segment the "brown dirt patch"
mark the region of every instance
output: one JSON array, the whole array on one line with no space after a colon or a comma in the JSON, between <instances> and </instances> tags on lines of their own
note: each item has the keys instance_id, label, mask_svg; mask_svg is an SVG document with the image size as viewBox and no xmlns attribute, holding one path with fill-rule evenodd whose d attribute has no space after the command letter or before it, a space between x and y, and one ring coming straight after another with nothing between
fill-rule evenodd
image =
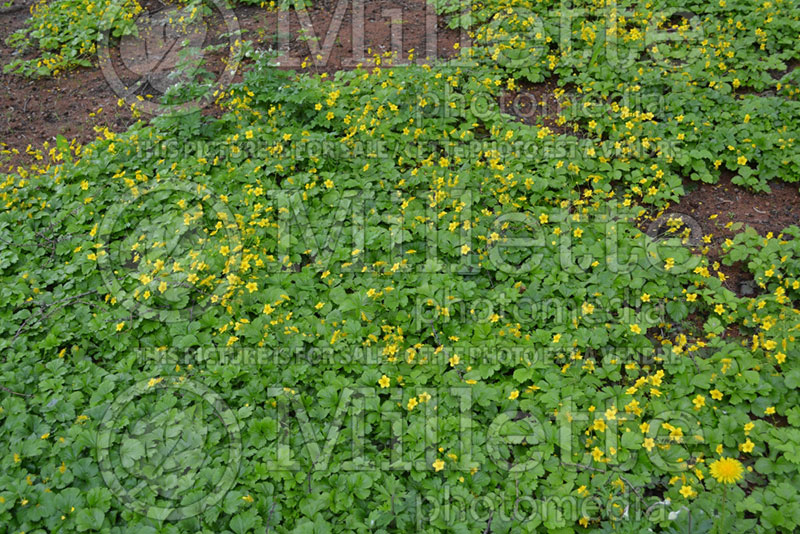
<instances>
[{"instance_id":1,"label":"brown dirt patch","mask_svg":"<svg viewBox=\"0 0 800 534\"><path fill-rule=\"evenodd\" d=\"M352 2L325 0L315 0L313 9L307 12L261 13L258 23L251 17L239 17L243 27L256 35L259 43L279 50L286 55L279 60L284 67L319 73L323 72L332 73L339 70L353 68L375 54L393 52L398 56L393 65L409 64L408 56L413 50L415 64L453 56L455 43L468 46L466 32L446 28L446 17L436 17L434 9L423 0L373 0L364 3L362 12L355 11ZM304 58L310 59L308 67L300 67ZM287 26L289 36L285 35Z\"/></svg>"},{"instance_id":2,"label":"brown dirt patch","mask_svg":"<svg viewBox=\"0 0 800 534\"><path fill-rule=\"evenodd\" d=\"M558 134L575 134L568 124L559 125L556 120L561 110L559 103L555 96L555 91L559 88L557 75L543 82L534 84L526 81L516 81L517 87L514 91L504 91L499 100L500 107L503 112L516 117L525 124L540 126L546 126Z\"/></svg>"},{"instance_id":3,"label":"brown dirt patch","mask_svg":"<svg viewBox=\"0 0 800 534\"><path fill-rule=\"evenodd\" d=\"M20 154L0 154L0 169L4 171L31 160L25 153L29 144L36 150L46 141L51 142L60 134L84 144L95 138L94 125L104 124L114 129L124 129L131 121L130 113L119 109L116 104L117 97L112 92L99 69L81 69L64 76L34 80L0 72L0 100L3 104L0 119L0 138L5 146L0 147L4 150L17 150ZM4 65L14 58L13 51L4 41L15 31L21 27L30 14L27 8L0 15L0 62ZM88 115L102 107L104 112L92 117Z\"/></svg>"},{"instance_id":4,"label":"brown dirt patch","mask_svg":"<svg viewBox=\"0 0 800 534\"><path fill-rule=\"evenodd\" d=\"M775 182L770 184L771 193L752 193L730 182L733 174L725 170L717 184L709 184L686 181L684 186L689 192L679 203L671 206L670 211L687 214L693 217L702 227L705 233L711 233L722 239L733 236L734 232L725 226L730 222L739 222L750 226L763 235L769 232L777 234L786 227L800 222L800 190L798 184Z\"/></svg>"},{"instance_id":5,"label":"brown dirt patch","mask_svg":"<svg viewBox=\"0 0 800 534\"><path fill-rule=\"evenodd\" d=\"M732 173L724 171L718 183L714 184L701 183L685 180L684 187L687 193L680 202L669 207L665 213L689 215L702 230L703 235L713 234L709 247L708 256L711 261L722 261L721 244L728 238L732 238L737 232L732 227L734 223L750 226L763 236L770 232L777 236L787 226L800 224L800 191L797 184L778 182L770 183L771 193L756 193L750 192L732 183ZM754 290L748 283L753 278L744 265L736 263L730 266L721 265L720 269L727 277L726 286L737 294L747 296Z\"/></svg>"}]
</instances>

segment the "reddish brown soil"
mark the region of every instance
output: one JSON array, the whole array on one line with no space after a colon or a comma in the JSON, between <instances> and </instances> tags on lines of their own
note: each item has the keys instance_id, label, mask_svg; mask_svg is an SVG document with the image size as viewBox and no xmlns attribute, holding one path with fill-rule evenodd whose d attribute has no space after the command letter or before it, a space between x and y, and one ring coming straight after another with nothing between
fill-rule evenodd
<instances>
[{"instance_id":1,"label":"reddish brown soil","mask_svg":"<svg viewBox=\"0 0 800 534\"><path fill-rule=\"evenodd\" d=\"M313 9L303 12L277 13L253 6L238 7L235 13L244 38L251 40L258 49L280 49L284 54L281 67L314 72L333 72L354 67L363 59L378 53L394 51L399 55L398 63L408 63L409 51L414 50L414 63L454 55L454 43L467 44L465 33L446 29L443 20L436 17L424 0L376 0L365 2L363 16L353 14L353 1L315 0ZM51 142L59 134L84 144L95 138L94 125L103 125L117 131L123 130L134 121L129 108L117 106L118 98L98 67L75 69L56 78L28 79L10 74L0 74L0 101L3 105L0 117L0 149L7 151L17 150L19 154L0 153L0 168L4 171L29 161L25 147L40 148L45 141ZM28 9L0 13L0 64L4 65L17 56L4 42L14 31L22 27L29 14ZM328 60L299 66L305 57L312 57L315 44L323 51L329 50ZM218 55L211 55L207 69L218 74L223 67ZM217 34L227 31L219 17L209 23ZM158 5L143 3L146 9L155 10ZM339 3L346 7L334 18ZM119 75L125 83L130 80L123 73ZM112 50L112 62L120 54ZM91 117L100 107L103 111Z\"/></svg>"},{"instance_id":2,"label":"reddish brown soil","mask_svg":"<svg viewBox=\"0 0 800 534\"><path fill-rule=\"evenodd\" d=\"M742 223L742 226L751 226L763 236L770 232L777 236L785 227L800 224L800 191L798 185L781 182L770 183L771 193L755 193L745 190L731 182L732 173L725 171L717 184L710 184L685 181L684 187L688 193L682 199L680 203L672 205L666 212L687 215L694 219L701 229L703 235L713 234L708 253L710 261L721 261L721 244L728 238L732 238L737 232L727 223ZM745 283L753 278L743 265L737 263L731 266L722 265L721 270L728 278L725 285L733 291L741 295L756 289Z\"/></svg>"},{"instance_id":3,"label":"reddish brown soil","mask_svg":"<svg viewBox=\"0 0 800 534\"><path fill-rule=\"evenodd\" d=\"M769 232L778 233L787 226L800 223L800 184L791 184L783 182L770 183L771 193L753 193L745 190L731 182L732 174L726 171L717 184L693 183L686 183L684 187L691 192L678 203L672 206L671 210L690 215L698 221L707 233L712 233L721 238L731 237L735 233L724 227L729 222L739 222L751 226L761 234ZM713 215L718 215L713 219L709 219Z\"/></svg>"},{"instance_id":4,"label":"reddish brown soil","mask_svg":"<svg viewBox=\"0 0 800 534\"><path fill-rule=\"evenodd\" d=\"M518 83L516 90L504 92L499 101L500 107L503 112L517 117L521 121L527 124L548 127L556 133L574 133L568 125L560 125L556 123L556 119L561 109L559 104L554 95L555 90L559 88L558 80L555 76L543 82L535 84L525 81Z\"/></svg>"},{"instance_id":5,"label":"reddish brown soil","mask_svg":"<svg viewBox=\"0 0 800 534\"><path fill-rule=\"evenodd\" d=\"M394 65L409 64L409 53L413 50L414 56L413 63L427 62L436 58L445 58L454 55L454 44L468 45L466 32L447 29L445 18L437 17L433 8L423 0L372 0L363 3L363 16L353 12L353 2L326 0L315 0L313 9L306 14L292 12L288 16L290 40L282 34L280 18L288 15L274 12L263 13L258 20L248 17L240 17L242 27L256 34L263 45L272 45L286 54L280 61L282 65L300 70L298 66L306 57L313 63L303 70L332 73L338 70L354 67L373 55L394 52L399 56ZM330 45L330 55L327 61L325 56L326 40ZM313 53L316 48L324 56L318 60ZM303 31L311 27L314 31Z\"/></svg>"},{"instance_id":6,"label":"reddish brown soil","mask_svg":"<svg viewBox=\"0 0 800 534\"><path fill-rule=\"evenodd\" d=\"M17 156L6 154L0 155L3 171L7 170L9 164L21 164L28 160L25 154L26 147L40 148L43 142L52 140L59 134L85 142L94 138L93 125L104 124L115 129L122 129L130 122L130 113L120 112L116 105L117 98L109 88L101 72L96 69L82 69L57 78L32 80L0 72L0 98L2 113L0 117L0 136L5 150L17 149L21 154ZM5 40L16 30L22 26L30 11L26 9L0 15L0 62L4 65L14 58L12 49L5 44ZM104 112L94 117L88 115L102 107Z\"/></svg>"}]
</instances>

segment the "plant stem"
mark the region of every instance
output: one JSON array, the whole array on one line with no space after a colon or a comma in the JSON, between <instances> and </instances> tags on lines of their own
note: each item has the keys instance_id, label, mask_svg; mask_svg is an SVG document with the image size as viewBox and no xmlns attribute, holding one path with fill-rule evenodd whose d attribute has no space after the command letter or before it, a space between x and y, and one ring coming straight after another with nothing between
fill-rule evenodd
<instances>
[{"instance_id":1,"label":"plant stem","mask_svg":"<svg viewBox=\"0 0 800 534\"><path fill-rule=\"evenodd\" d=\"M726 503L727 485L723 485L723 492L721 510L719 521L718 525L716 530L717 534L722 534L723 525L724 525L726 507Z\"/></svg>"}]
</instances>

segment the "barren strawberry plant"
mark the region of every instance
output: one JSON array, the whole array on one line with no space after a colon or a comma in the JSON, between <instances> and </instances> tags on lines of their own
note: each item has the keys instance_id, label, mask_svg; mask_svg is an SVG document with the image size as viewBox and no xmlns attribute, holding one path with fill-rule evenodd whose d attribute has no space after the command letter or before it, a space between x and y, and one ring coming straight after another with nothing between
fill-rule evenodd
<instances>
[{"instance_id":1,"label":"barren strawberry plant","mask_svg":"<svg viewBox=\"0 0 800 534\"><path fill-rule=\"evenodd\" d=\"M669 209L694 182L715 183L727 172L735 185L765 194L775 182L797 183L799 9L794 2L509 2L494 0L468 5L440 0L432 5L447 24L467 37L438 59L420 50L376 52L336 73L286 70L287 54L232 32L234 46L212 44L207 57L228 51L240 63L238 76L221 85L192 54L182 54L162 96L120 101L145 116L122 133L99 127L96 141L83 145L60 136L30 164L0 177L0 263L1 273L0 435L7 451L0 466L0 519L8 532L644 532L794 532L799 524L800 267L797 225L768 234L731 222L724 238L704 231L707 223ZM51 75L82 64L66 32L34 33L70 16L72 32L92 25L83 12L58 1L38 7L24 33L43 56L11 64L21 74ZM544 119L518 120L503 98L546 80L559 106ZM732 266L751 281L746 294L727 284ZM50 45L61 47L57 62L46 61Z\"/></svg>"}]
</instances>

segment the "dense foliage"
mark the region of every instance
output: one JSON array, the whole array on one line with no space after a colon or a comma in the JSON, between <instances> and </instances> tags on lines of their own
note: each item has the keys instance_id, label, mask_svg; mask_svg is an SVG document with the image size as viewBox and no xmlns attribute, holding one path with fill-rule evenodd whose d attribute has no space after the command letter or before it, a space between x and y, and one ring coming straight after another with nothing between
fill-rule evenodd
<instances>
[{"instance_id":1,"label":"dense foliage","mask_svg":"<svg viewBox=\"0 0 800 534\"><path fill-rule=\"evenodd\" d=\"M750 229L723 243L720 261L707 257L715 236L695 236L682 220L660 214L682 195L682 176L713 181L724 166L750 186L798 179L796 70L776 79L770 72L798 59L798 6L789 2L694 4L695 17L663 15L670 5L633 6L617 19L604 4L585 3L566 27L548 2L489 2L452 23L471 26L476 43L447 64L394 66L387 56L331 78L278 71L258 56L239 82L218 95L219 118L197 112L162 116L118 134L102 129L97 142L81 147L62 139L44 150L39 164L2 177L0 227L2 283L0 439L9 445L0 472L0 532L405 532L666 531L793 532L800 523L800 428L797 300L800 293L799 229L762 237ZM557 74L561 112L547 125L526 125L499 111L500 93ZM737 262L754 276L753 294L743 298L730 290L721 264ZM648 43L654 27L673 37Z\"/></svg>"},{"instance_id":2,"label":"dense foliage","mask_svg":"<svg viewBox=\"0 0 800 534\"><path fill-rule=\"evenodd\" d=\"M118 2L87 0L41 0L31 7L31 16L23 27L10 36L7 43L17 49L18 53L26 53L30 47L37 51L33 58L19 58L4 66L4 72L12 72L28 76L54 76L76 67L92 65L92 59L96 57L98 41L104 36L113 40L136 32L136 16L142 13L142 6L135 0L122 0Z\"/></svg>"}]
</instances>

